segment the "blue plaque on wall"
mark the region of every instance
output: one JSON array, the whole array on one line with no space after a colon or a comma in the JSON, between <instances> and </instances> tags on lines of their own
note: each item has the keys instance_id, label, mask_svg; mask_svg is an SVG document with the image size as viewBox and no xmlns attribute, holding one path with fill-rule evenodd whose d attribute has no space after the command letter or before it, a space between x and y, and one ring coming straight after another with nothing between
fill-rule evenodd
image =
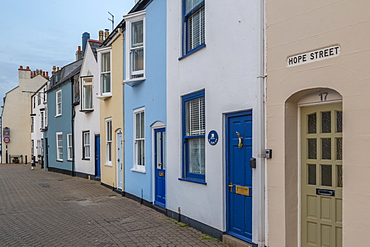
<instances>
[{"instance_id":1,"label":"blue plaque on wall","mask_svg":"<svg viewBox=\"0 0 370 247\"><path fill-rule=\"evenodd\" d=\"M218 141L219 137L218 138L218 134L215 130L211 130L208 135L208 141L210 144L211 145L216 145Z\"/></svg>"}]
</instances>

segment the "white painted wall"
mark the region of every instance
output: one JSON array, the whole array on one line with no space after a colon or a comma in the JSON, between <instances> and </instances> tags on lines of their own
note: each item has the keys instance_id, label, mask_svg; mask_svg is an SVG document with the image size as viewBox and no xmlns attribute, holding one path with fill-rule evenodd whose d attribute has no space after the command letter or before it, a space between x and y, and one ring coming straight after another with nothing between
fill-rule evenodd
<instances>
[{"instance_id":1,"label":"white painted wall","mask_svg":"<svg viewBox=\"0 0 370 247\"><path fill-rule=\"evenodd\" d=\"M181 214L225 232L225 191L226 187L225 176L225 153L224 114L239 111L253 109L253 156L257 158L260 154L258 138L261 132L259 116L261 104L258 103L259 93L260 74L259 69L260 48L263 44L260 39L260 7L258 1L252 1L238 0L227 2L220 0L205 1L205 7L206 47L178 61L181 56L182 20L181 0L171 0L166 2L168 6L167 19L167 117L167 152L168 156L167 185L167 208L175 212L181 207ZM209 145L206 139L206 185L180 181L182 166L182 141L181 96L197 91L205 88L206 122L206 138L210 130L216 130L219 135L219 142L214 146ZM261 189L259 185L261 170L261 159L257 159L258 168L254 172L254 188L253 215L259 215L253 218L256 229L260 226L256 219L264 214L260 212L262 207L257 195ZM257 235L258 230L254 230L253 239L257 241Z\"/></svg>"},{"instance_id":2,"label":"white painted wall","mask_svg":"<svg viewBox=\"0 0 370 247\"><path fill-rule=\"evenodd\" d=\"M98 82L98 67L97 62L91 49L89 41L87 43L80 74L80 77L91 75L93 75L93 94L92 98L94 111L89 113L85 112L81 112L82 97L81 78L80 81L80 104L75 107L76 115L74 123L75 166L76 172L84 173L91 175L95 175L95 135L100 134L100 127L99 123L100 119L100 101L95 96L97 95L99 87ZM83 137L82 132L85 131L90 131L90 160L83 160L83 152L82 139Z\"/></svg>"},{"instance_id":3,"label":"white painted wall","mask_svg":"<svg viewBox=\"0 0 370 247\"><path fill-rule=\"evenodd\" d=\"M41 125L42 111L43 113L43 121L44 125L43 127L47 126L47 124L45 116L47 113L47 98L46 94L47 86L46 84L37 90L37 92L32 96L31 103L31 115L33 116L34 120L34 129L32 133L31 131L31 141L34 140L33 155L37 157L35 157L36 161L38 160L38 154L42 154L43 156L43 152L41 146L43 142L44 132L41 131L42 126ZM40 96L40 104L38 104L38 99ZM44 91L45 93L45 101L44 98ZM31 159L33 157L30 157L30 161ZM35 100L35 105L34 103Z\"/></svg>"}]
</instances>

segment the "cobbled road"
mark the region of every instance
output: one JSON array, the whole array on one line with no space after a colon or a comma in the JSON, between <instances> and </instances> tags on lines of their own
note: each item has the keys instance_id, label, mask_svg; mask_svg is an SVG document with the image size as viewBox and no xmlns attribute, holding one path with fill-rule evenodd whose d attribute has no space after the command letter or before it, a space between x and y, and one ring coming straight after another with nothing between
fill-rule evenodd
<instances>
[{"instance_id":1,"label":"cobbled road","mask_svg":"<svg viewBox=\"0 0 370 247\"><path fill-rule=\"evenodd\" d=\"M0 164L0 246L97 246L101 247L116 246L225 246L223 243L179 222L167 217L163 214L120 195L103 186L97 181L88 180L42 170L38 167L32 171L30 165L15 164Z\"/></svg>"}]
</instances>

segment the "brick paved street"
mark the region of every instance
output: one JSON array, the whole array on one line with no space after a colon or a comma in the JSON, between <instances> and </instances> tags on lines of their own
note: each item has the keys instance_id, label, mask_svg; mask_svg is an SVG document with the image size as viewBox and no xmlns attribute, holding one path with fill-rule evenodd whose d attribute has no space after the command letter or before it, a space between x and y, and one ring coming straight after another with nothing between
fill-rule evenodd
<instances>
[{"instance_id":1,"label":"brick paved street","mask_svg":"<svg viewBox=\"0 0 370 247\"><path fill-rule=\"evenodd\" d=\"M224 246L222 243L192 228L182 224L154 210L122 196L104 187L98 182L45 171L38 167L31 172L30 165L8 165L0 164L0 246L120 246Z\"/></svg>"}]
</instances>

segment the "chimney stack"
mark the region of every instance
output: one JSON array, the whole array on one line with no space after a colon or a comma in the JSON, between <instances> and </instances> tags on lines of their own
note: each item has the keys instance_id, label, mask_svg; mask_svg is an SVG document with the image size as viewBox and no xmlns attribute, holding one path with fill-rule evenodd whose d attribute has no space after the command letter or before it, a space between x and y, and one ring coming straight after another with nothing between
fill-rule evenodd
<instances>
[{"instance_id":1,"label":"chimney stack","mask_svg":"<svg viewBox=\"0 0 370 247\"><path fill-rule=\"evenodd\" d=\"M78 46L78 51L77 49L75 56L76 54L76 61L82 59L83 55L82 56L83 52L81 50L81 46Z\"/></svg>"},{"instance_id":2,"label":"chimney stack","mask_svg":"<svg viewBox=\"0 0 370 247\"><path fill-rule=\"evenodd\" d=\"M103 37L103 30L99 30L99 41L103 41L104 40Z\"/></svg>"},{"instance_id":3,"label":"chimney stack","mask_svg":"<svg viewBox=\"0 0 370 247\"><path fill-rule=\"evenodd\" d=\"M82 57L84 57L86 47L87 43L87 42L90 38L90 34L88 32L84 32L82 35Z\"/></svg>"},{"instance_id":4,"label":"chimney stack","mask_svg":"<svg viewBox=\"0 0 370 247\"><path fill-rule=\"evenodd\" d=\"M20 66L18 70L18 78L21 79L30 79L31 77L31 73L30 73L31 71L28 66L25 68L22 67L24 66Z\"/></svg>"}]
</instances>

